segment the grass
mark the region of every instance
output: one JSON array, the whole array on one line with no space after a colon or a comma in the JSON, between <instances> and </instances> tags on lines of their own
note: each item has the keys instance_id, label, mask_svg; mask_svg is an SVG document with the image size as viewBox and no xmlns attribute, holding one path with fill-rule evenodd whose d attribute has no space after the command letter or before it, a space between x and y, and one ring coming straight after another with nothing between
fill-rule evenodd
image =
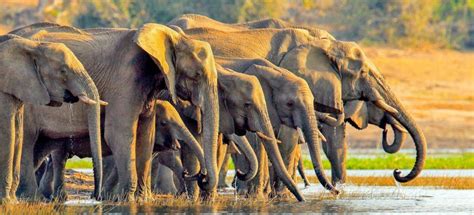
<instances>
[{"instance_id":1,"label":"grass","mask_svg":"<svg viewBox=\"0 0 474 215\"><path fill-rule=\"evenodd\" d=\"M359 158L361 157L349 157L346 162L346 169L362 169L366 170L377 169L411 169L414 163L415 158L412 156L404 154L396 154L394 155L383 155L375 157ZM428 156L425 163L425 169L474 169L474 153L465 153L461 154L444 156ZM304 165L306 169L311 169L312 165L311 160L304 159ZM323 160L323 165L325 169L330 169L330 163L327 159Z\"/></svg>"},{"instance_id":2,"label":"grass","mask_svg":"<svg viewBox=\"0 0 474 215\"><path fill-rule=\"evenodd\" d=\"M394 155L383 155L375 157L359 158L361 157L349 157L346 162L346 169L362 169L366 170L377 169L411 169L414 163L414 156L403 154L398 154ZM442 156L428 156L425 163L425 169L474 169L474 153L463 153L461 154ZM71 169L75 169L92 168L92 163L90 159L75 159L67 161L66 168ZM310 159L304 159L304 165L306 169L312 169L312 164ZM324 158L323 163L325 169L330 169L330 164L328 160ZM231 161L228 169L234 169L234 165Z\"/></svg>"}]
</instances>

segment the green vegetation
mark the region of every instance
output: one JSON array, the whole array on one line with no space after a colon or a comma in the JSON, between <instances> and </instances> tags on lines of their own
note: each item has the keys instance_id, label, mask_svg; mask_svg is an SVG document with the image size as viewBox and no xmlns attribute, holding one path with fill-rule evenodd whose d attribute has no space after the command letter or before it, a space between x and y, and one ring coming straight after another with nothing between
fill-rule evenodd
<instances>
[{"instance_id":1,"label":"green vegetation","mask_svg":"<svg viewBox=\"0 0 474 215\"><path fill-rule=\"evenodd\" d=\"M397 169L395 168L404 169L411 169L414 162L414 157L404 154L397 154L395 155L382 155L375 157L359 158L361 157L349 157L346 162L347 169ZM474 153L463 153L463 154L440 156L428 156L425 163L425 169L474 169ZM74 160L69 160L66 165L66 168L92 168L92 162L88 159L76 159ZM310 159L304 159L304 165L306 169L312 169L312 164ZM330 169L330 162L324 157L323 161L324 169ZM234 169L234 165L231 161L229 164L229 169Z\"/></svg>"},{"instance_id":2,"label":"green vegetation","mask_svg":"<svg viewBox=\"0 0 474 215\"><path fill-rule=\"evenodd\" d=\"M462 49L467 48L474 48L474 0L399 0L394 1L380 0L224 0L217 1L213 0L90 0L86 1L74 0L63 1L59 4L55 1L38 0L38 6L33 9L31 1L23 6L19 3L12 5L7 4L0 6L0 25L6 25L16 27L40 21L58 22L84 28L91 27L136 27L148 22L165 23L182 14L193 13L205 15L220 21L230 23L241 22L264 18L279 18L301 24L320 27L335 35L337 39L349 40L403 47L438 47Z\"/></svg>"},{"instance_id":3,"label":"green vegetation","mask_svg":"<svg viewBox=\"0 0 474 215\"><path fill-rule=\"evenodd\" d=\"M414 156L410 156L405 154L397 154L393 155L382 155L375 157L363 158L353 157L349 157L346 162L347 169L411 169L413 165L415 160ZM474 169L474 153L462 153L464 154L441 156L428 156L425 162L425 169ZM305 160L304 163L305 168L310 169L312 165L310 160ZM328 160L324 158L323 163L325 169L330 168L330 164Z\"/></svg>"}]
</instances>

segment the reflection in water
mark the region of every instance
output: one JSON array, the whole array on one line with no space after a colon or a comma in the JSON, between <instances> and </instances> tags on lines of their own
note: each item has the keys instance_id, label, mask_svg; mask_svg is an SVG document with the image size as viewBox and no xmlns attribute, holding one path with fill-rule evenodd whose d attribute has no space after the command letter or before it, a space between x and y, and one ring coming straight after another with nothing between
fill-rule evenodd
<instances>
[{"instance_id":1,"label":"reflection in water","mask_svg":"<svg viewBox=\"0 0 474 215\"><path fill-rule=\"evenodd\" d=\"M474 211L474 192L471 190L457 190L437 189L414 187L375 187L367 186L363 187L353 186L345 186L344 191L337 199L331 196L319 186L313 186L309 188L302 190L307 199L305 203L300 203L293 200L281 200L253 201L234 196L230 193L219 196L216 202L194 202L186 200L173 198L164 198L152 203L142 203L112 204L104 203L97 205L91 204L84 201L73 204L69 203L59 207L56 211L62 213L72 212L77 213L124 213L129 214L152 213L219 213L232 212L249 213L253 212L272 213L308 213L312 212L335 213L358 212L438 212L461 212Z\"/></svg>"}]
</instances>

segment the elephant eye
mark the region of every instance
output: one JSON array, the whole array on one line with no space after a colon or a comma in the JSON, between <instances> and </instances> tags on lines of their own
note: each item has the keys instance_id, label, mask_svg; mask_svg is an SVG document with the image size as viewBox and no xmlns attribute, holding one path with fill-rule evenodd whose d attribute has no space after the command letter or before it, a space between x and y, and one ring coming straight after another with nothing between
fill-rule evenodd
<instances>
[{"instance_id":1,"label":"elephant eye","mask_svg":"<svg viewBox=\"0 0 474 215\"><path fill-rule=\"evenodd\" d=\"M160 121L160 123L162 126L166 126L167 124L167 122L163 120L164 121Z\"/></svg>"},{"instance_id":2,"label":"elephant eye","mask_svg":"<svg viewBox=\"0 0 474 215\"><path fill-rule=\"evenodd\" d=\"M60 70L60 73L64 75L65 73L66 75L66 71L64 70Z\"/></svg>"},{"instance_id":3,"label":"elephant eye","mask_svg":"<svg viewBox=\"0 0 474 215\"><path fill-rule=\"evenodd\" d=\"M250 102L245 102L244 107L246 108L250 108L252 105L252 103Z\"/></svg>"},{"instance_id":4,"label":"elephant eye","mask_svg":"<svg viewBox=\"0 0 474 215\"><path fill-rule=\"evenodd\" d=\"M293 108L294 102L292 101L288 101L287 104L287 106L291 108L292 106Z\"/></svg>"}]
</instances>

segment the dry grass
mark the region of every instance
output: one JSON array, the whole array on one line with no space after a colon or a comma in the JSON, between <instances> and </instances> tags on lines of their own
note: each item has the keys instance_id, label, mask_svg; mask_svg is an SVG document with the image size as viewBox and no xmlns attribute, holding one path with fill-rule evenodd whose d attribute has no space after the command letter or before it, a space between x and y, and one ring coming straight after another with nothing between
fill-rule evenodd
<instances>
[{"instance_id":1,"label":"dry grass","mask_svg":"<svg viewBox=\"0 0 474 215\"><path fill-rule=\"evenodd\" d=\"M416 186L431 187L447 189L474 189L474 177L419 177L414 180L406 183L401 184L401 186ZM347 183L353 185L358 185L381 186L396 186L396 183L393 177L369 176L370 177L362 176L347 176ZM316 177L310 175L309 180L314 184L319 183Z\"/></svg>"}]
</instances>

